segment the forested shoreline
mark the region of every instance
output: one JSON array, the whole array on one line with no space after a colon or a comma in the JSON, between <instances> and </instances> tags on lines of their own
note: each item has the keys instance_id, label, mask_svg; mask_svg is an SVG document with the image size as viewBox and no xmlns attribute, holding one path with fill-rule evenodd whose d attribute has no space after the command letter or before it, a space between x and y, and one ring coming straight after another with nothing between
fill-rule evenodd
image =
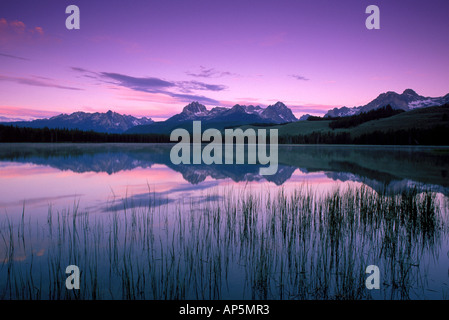
<instances>
[{"instance_id":1,"label":"forested shoreline","mask_svg":"<svg viewBox=\"0 0 449 320\"><path fill-rule=\"evenodd\" d=\"M81 142L92 143L163 143L170 142L169 136L161 134L128 134L106 133L91 131L84 131L76 129L64 129L34 128L0 125L0 142L36 142L55 143L70 142L83 143Z\"/></svg>"},{"instance_id":2,"label":"forested shoreline","mask_svg":"<svg viewBox=\"0 0 449 320\"><path fill-rule=\"evenodd\" d=\"M400 130L376 131L364 134L354 137L348 132L315 132L304 135L283 135L278 138L279 144L360 144L364 145L368 144L381 145L449 145L449 127L445 126L438 126L433 128L423 129L412 128L414 129ZM69 142L78 143L171 143L169 135L157 134L120 134L102 133L91 131L85 131L74 129L65 129L33 128L0 125L0 142L16 143L21 142L52 143L65 143Z\"/></svg>"}]
</instances>

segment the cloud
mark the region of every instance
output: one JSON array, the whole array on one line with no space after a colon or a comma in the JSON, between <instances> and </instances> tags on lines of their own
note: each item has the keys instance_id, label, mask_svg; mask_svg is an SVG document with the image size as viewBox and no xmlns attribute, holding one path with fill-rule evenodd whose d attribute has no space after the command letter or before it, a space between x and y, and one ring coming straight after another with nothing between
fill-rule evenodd
<instances>
[{"instance_id":1,"label":"cloud","mask_svg":"<svg viewBox=\"0 0 449 320\"><path fill-rule=\"evenodd\" d=\"M290 76L298 80L307 81L311 80L303 76L295 74L293 74L291 75Z\"/></svg>"},{"instance_id":2,"label":"cloud","mask_svg":"<svg viewBox=\"0 0 449 320\"><path fill-rule=\"evenodd\" d=\"M190 92L193 90L198 90L217 91L221 91L226 89L227 87L223 85L206 84L206 83L195 81L184 81L180 82L177 82L176 84L178 88L185 92Z\"/></svg>"},{"instance_id":3,"label":"cloud","mask_svg":"<svg viewBox=\"0 0 449 320\"><path fill-rule=\"evenodd\" d=\"M153 92L153 90L159 90L162 88L167 88L176 86L173 82L166 81L158 78L152 77L139 78L121 74L105 72L101 72L100 75L107 78L114 80L117 82L116 84L136 90L141 91Z\"/></svg>"},{"instance_id":4,"label":"cloud","mask_svg":"<svg viewBox=\"0 0 449 320\"><path fill-rule=\"evenodd\" d=\"M155 206L155 207L174 202L174 198L170 198L170 195L177 194L178 197L184 195L189 196L192 191L205 190L219 186L219 181L206 181L198 185L182 183L166 191L158 192L152 191L150 194L146 192L129 196L125 199L116 199L106 202L103 206L103 210L107 212L112 212L123 209L124 207L131 208L148 207L148 205ZM205 202L204 201L207 196L198 196L200 197L194 197L199 201ZM215 198L208 197L209 201L218 200L220 195Z\"/></svg>"},{"instance_id":5,"label":"cloud","mask_svg":"<svg viewBox=\"0 0 449 320\"><path fill-rule=\"evenodd\" d=\"M33 34L35 32L41 35L45 34L44 33L43 28L41 27L36 27L32 30Z\"/></svg>"},{"instance_id":6,"label":"cloud","mask_svg":"<svg viewBox=\"0 0 449 320\"><path fill-rule=\"evenodd\" d=\"M134 90L155 93L168 93L167 91L163 91L169 88L181 91L183 93L190 93L196 90L215 91L221 91L226 89L226 86L222 85L209 84L197 81L168 81L154 77L134 77L116 73L102 72L99 74L103 77L116 81L115 84L129 88Z\"/></svg>"},{"instance_id":7,"label":"cloud","mask_svg":"<svg viewBox=\"0 0 449 320\"><path fill-rule=\"evenodd\" d=\"M29 59L14 55L7 54L3 53L0 53L0 56L10 58L21 60L29 61Z\"/></svg>"},{"instance_id":8,"label":"cloud","mask_svg":"<svg viewBox=\"0 0 449 320\"><path fill-rule=\"evenodd\" d=\"M0 81L5 81L14 82L20 84L33 86L44 87L48 87L60 89L73 90L84 90L80 88L59 85L53 82L53 80L46 78L39 77L35 76L31 78L19 77L12 77L8 76L0 75Z\"/></svg>"},{"instance_id":9,"label":"cloud","mask_svg":"<svg viewBox=\"0 0 449 320\"><path fill-rule=\"evenodd\" d=\"M0 45L9 45L15 43L23 43L41 38L44 36L44 32L43 28L38 26L34 27L27 27L24 22L16 20L12 21L9 21L4 18L0 18Z\"/></svg>"},{"instance_id":10,"label":"cloud","mask_svg":"<svg viewBox=\"0 0 449 320\"><path fill-rule=\"evenodd\" d=\"M3 120L1 121L20 121L24 120L27 121L36 119L41 118L46 118L54 116L60 113L53 111L39 110L27 108L10 106L0 106L0 116Z\"/></svg>"},{"instance_id":11,"label":"cloud","mask_svg":"<svg viewBox=\"0 0 449 320\"><path fill-rule=\"evenodd\" d=\"M234 76L238 75L227 71L219 71L213 68L207 68L203 66L200 66L200 70L196 73L192 72L186 72L187 75L195 77L212 78L219 78L227 76Z\"/></svg>"},{"instance_id":12,"label":"cloud","mask_svg":"<svg viewBox=\"0 0 449 320\"><path fill-rule=\"evenodd\" d=\"M216 84L209 84L197 81L171 81L162 79L155 77L135 77L119 73L105 72L93 72L83 68L77 67L71 67L72 70L78 72L83 73L85 77L94 78L104 83L112 84L138 91L148 93L153 93L166 95L180 101L185 102L198 101L207 104L218 104L217 100L202 95L198 95L195 91L211 91L215 92L227 89L227 86Z\"/></svg>"},{"instance_id":13,"label":"cloud","mask_svg":"<svg viewBox=\"0 0 449 320\"><path fill-rule=\"evenodd\" d=\"M166 93L172 97L176 98L180 101L184 102L188 102L197 101L204 104L215 104L213 105L219 104L219 101L214 99L210 98L200 95L179 94L174 93Z\"/></svg>"},{"instance_id":14,"label":"cloud","mask_svg":"<svg viewBox=\"0 0 449 320\"><path fill-rule=\"evenodd\" d=\"M90 71L86 69L78 67L69 67L74 71L86 73L89 73Z\"/></svg>"},{"instance_id":15,"label":"cloud","mask_svg":"<svg viewBox=\"0 0 449 320\"><path fill-rule=\"evenodd\" d=\"M124 199L108 201L102 207L102 212L115 212L121 210L125 207L129 209L145 207L149 206L154 207L165 205L174 201L173 199L169 199L166 192L154 192L154 191L150 194L147 192L130 196Z\"/></svg>"},{"instance_id":16,"label":"cloud","mask_svg":"<svg viewBox=\"0 0 449 320\"><path fill-rule=\"evenodd\" d=\"M0 115L0 122L7 122L22 121L26 121L27 119L20 117L8 117Z\"/></svg>"}]
</instances>

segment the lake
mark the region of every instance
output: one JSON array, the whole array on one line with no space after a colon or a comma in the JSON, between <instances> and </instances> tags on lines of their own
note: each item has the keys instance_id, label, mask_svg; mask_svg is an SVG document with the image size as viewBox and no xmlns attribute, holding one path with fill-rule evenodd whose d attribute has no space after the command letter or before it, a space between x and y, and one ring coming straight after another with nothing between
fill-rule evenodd
<instances>
[{"instance_id":1,"label":"lake","mask_svg":"<svg viewBox=\"0 0 449 320\"><path fill-rule=\"evenodd\" d=\"M175 165L170 162L170 144L0 144L0 241L0 299L347 299L445 299L449 297L449 245L448 240L449 176L449 147L288 145L279 146L279 164L277 173L270 176L259 176L260 165ZM81 271L80 290L67 290L65 268L74 263ZM377 265L380 270L380 289L368 290L365 285L367 265Z\"/></svg>"}]
</instances>

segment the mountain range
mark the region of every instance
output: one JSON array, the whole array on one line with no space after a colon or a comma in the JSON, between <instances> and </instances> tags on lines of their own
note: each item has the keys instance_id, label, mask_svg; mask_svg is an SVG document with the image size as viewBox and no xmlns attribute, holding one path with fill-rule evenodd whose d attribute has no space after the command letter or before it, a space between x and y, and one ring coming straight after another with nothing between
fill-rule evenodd
<instances>
[{"instance_id":1,"label":"mountain range","mask_svg":"<svg viewBox=\"0 0 449 320\"><path fill-rule=\"evenodd\" d=\"M62 114L46 119L39 119L31 121L22 121L3 123L20 127L42 128L46 127L51 128L56 128L77 129L85 131L91 131L110 133L122 133L135 126L153 123L154 121L150 118L143 117L139 118L129 115L122 115L110 110L105 113L101 113L97 112L93 113L79 112L75 112L71 114Z\"/></svg>"},{"instance_id":2,"label":"mountain range","mask_svg":"<svg viewBox=\"0 0 449 320\"><path fill-rule=\"evenodd\" d=\"M192 126L192 121L198 120L202 121L203 128L212 127L220 129L230 125L235 126L258 123L263 124L277 124L289 122L294 122L298 120L293 114L292 111L281 102L271 105L266 108L262 108L259 106L252 106L236 105L231 108L219 107L215 107L209 110L203 105L197 102L192 102L183 108L182 112L173 116L165 121L155 122L150 118L145 117L139 118L110 111L103 113L95 112L97 113L76 112L69 114L62 114L46 119L40 119L29 121L4 122L0 124L14 125L19 127L44 128L77 129L87 131L91 131L110 133L163 133L168 134L175 128Z\"/></svg>"},{"instance_id":3,"label":"mountain range","mask_svg":"<svg viewBox=\"0 0 449 320\"><path fill-rule=\"evenodd\" d=\"M207 121L213 121L217 122L224 121L238 121L243 119L263 123L267 122L276 124L297 121L297 118L293 115L292 111L281 102L271 105L264 109L259 106L248 105L248 106L236 104L232 108L216 107L209 110L203 105L197 102L192 102L184 108L182 112L168 119L167 122L177 122L198 120Z\"/></svg>"},{"instance_id":4,"label":"mountain range","mask_svg":"<svg viewBox=\"0 0 449 320\"><path fill-rule=\"evenodd\" d=\"M137 126L130 129L125 133L169 133L175 128L184 128L188 130L192 128L192 121L202 121L202 129L211 128L222 129L228 126L238 126L248 124L279 124L283 123L294 122L298 120L293 114L291 110L281 102L278 102L265 108L251 105L248 106L236 104L231 108L219 107L215 107L209 110L203 105L197 102L192 102L183 108L182 112L162 122L155 122L150 124Z\"/></svg>"},{"instance_id":5,"label":"mountain range","mask_svg":"<svg viewBox=\"0 0 449 320\"><path fill-rule=\"evenodd\" d=\"M94 112L96 113L76 112L69 114L62 114L46 119L39 119L31 121L2 122L1 124L14 125L20 127L74 129L110 133L119 133L142 134L150 133L169 134L173 129L178 128L192 129L192 121L202 121L202 129L213 128L221 130L227 127L234 127L251 124L281 124L307 120L311 116L307 114L297 119L290 109L283 102L278 102L265 108L258 106L237 104L230 108L222 107L215 107L209 110L203 105L198 102L191 102L179 113L164 121L155 122L150 118L145 117L139 118L129 115L124 115L111 111L104 113ZM411 89L407 89L401 94L390 91L382 94L364 106L335 108L328 111L324 117L342 117L354 115L373 110L389 105L394 109L400 109L406 111L449 103L449 95L434 98L421 96Z\"/></svg>"},{"instance_id":6,"label":"mountain range","mask_svg":"<svg viewBox=\"0 0 449 320\"><path fill-rule=\"evenodd\" d=\"M389 105L394 109L400 109L406 111L408 111L419 108L423 108L433 106L437 106L449 103L449 94L442 97L426 97L418 95L413 89L407 89L401 94L391 91L381 94L375 99L363 106L354 107L350 108L346 107L336 108L329 110L324 117L342 117L355 115L377 109Z\"/></svg>"},{"instance_id":7,"label":"mountain range","mask_svg":"<svg viewBox=\"0 0 449 320\"><path fill-rule=\"evenodd\" d=\"M279 186L291 179L296 170L313 178L314 174L323 175L334 180L363 182L380 193L388 191L397 194L408 189L439 191L449 196L449 184L446 166L449 154L441 153L438 158L431 152L424 152L418 157L405 149L386 149L382 147L349 149L337 147L316 148L283 146L279 148L279 165L277 173L270 176L261 176L258 172L261 165L228 165L224 164L200 165L174 165L170 158L171 145L161 144L125 145L105 144L100 145L82 144L62 144L57 149L35 144L24 148L20 145L0 147L0 161L10 161L54 168L63 171L69 171L78 173L103 172L111 175L115 173L140 168L150 168L155 165L162 165L182 175L183 179L193 185L227 179L237 182L267 180ZM379 150L385 151L381 159L372 160ZM145 171L142 171L142 178L145 179Z\"/></svg>"}]
</instances>

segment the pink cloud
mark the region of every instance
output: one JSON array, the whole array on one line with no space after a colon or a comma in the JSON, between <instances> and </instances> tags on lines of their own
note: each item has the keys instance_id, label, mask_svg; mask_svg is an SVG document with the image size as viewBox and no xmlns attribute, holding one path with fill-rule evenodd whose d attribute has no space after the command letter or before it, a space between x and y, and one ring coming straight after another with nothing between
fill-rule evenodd
<instances>
[{"instance_id":1,"label":"pink cloud","mask_svg":"<svg viewBox=\"0 0 449 320\"><path fill-rule=\"evenodd\" d=\"M41 37L45 34L43 28L38 26L34 27L27 27L24 22L16 20L12 21L9 21L4 18L0 18L0 45L6 45L16 43L21 43L38 39L35 37Z\"/></svg>"},{"instance_id":2,"label":"pink cloud","mask_svg":"<svg viewBox=\"0 0 449 320\"><path fill-rule=\"evenodd\" d=\"M42 27L36 27L35 26L34 31L41 35L45 34L44 33Z\"/></svg>"},{"instance_id":3,"label":"pink cloud","mask_svg":"<svg viewBox=\"0 0 449 320\"><path fill-rule=\"evenodd\" d=\"M9 106L0 106L0 116L12 119L12 118L22 120L27 120L25 121L41 118L48 118L56 115L60 113L60 112L45 110L39 110L21 107Z\"/></svg>"},{"instance_id":4,"label":"pink cloud","mask_svg":"<svg viewBox=\"0 0 449 320\"><path fill-rule=\"evenodd\" d=\"M14 31L18 33L22 33L25 32L26 27L24 23L21 21L13 21L9 23L10 28Z\"/></svg>"},{"instance_id":5,"label":"pink cloud","mask_svg":"<svg viewBox=\"0 0 449 320\"><path fill-rule=\"evenodd\" d=\"M13 82L24 85L28 85L41 87L45 87L61 89L70 90L82 90L82 89L74 87L66 86L58 84L57 81L50 79L36 76L26 77L17 77L5 76L0 74L0 81L6 81Z\"/></svg>"}]
</instances>

